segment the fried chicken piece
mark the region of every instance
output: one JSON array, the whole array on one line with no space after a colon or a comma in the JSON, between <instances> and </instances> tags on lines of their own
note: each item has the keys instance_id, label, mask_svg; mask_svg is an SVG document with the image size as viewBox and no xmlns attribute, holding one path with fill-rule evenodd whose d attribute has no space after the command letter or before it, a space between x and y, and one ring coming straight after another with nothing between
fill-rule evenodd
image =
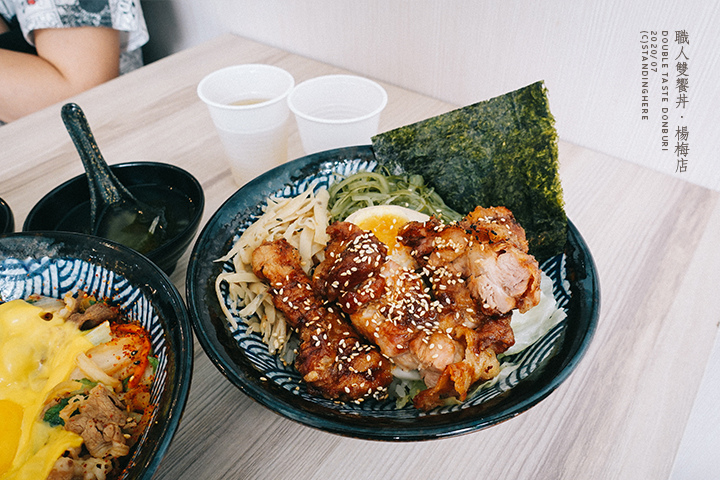
<instances>
[{"instance_id":1,"label":"fried chicken piece","mask_svg":"<svg viewBox=\"0 0 720 480\"><path fill-rule=\"evenodd\" d=\"M286 315L289 324L298 330L301 341L295 361L295 366L307 384L310 392L318 393L326 398L344 401L361 400L366 397L383 398L387 395L387 386L392 381L391 364L378 350L376 346L362 342L356 331L334 308L325 306L323 299L313 291L310 279L301 267L299 253L285 239L262 243L252 254L252 264L255 275L269 283L274 305Z\"/></svg>"},{"instance_id":2,"label":"fried chicken piece","mask_svg":"<svg viewBox=\"0 0 720 480\"><path fill-rule=\"evenodd\" d=\"M378 346L381 352L401 368L419 371L428 388L414 398L416 408L427 410L443 404L445 398L452 397L464 400L473 384L496 377L500 368L497 356L515 343L510 321L512 310L526 311L539 302L540 273L536 260L527 253L528 247L524 231L517 223L509 210L503 207L487 209L479 207L460 222L446 226L434 217L426 222L412 222L401 229L399 242L410 250L412 261L408 268L388 257L386 247L373 235L348 222L337 222L327 229L330 239L325 251L325 260L314 269L313 288L349 315L352 324L361 335Z\"/></svg>"},{"instance_id":3,"label":"fried chicken piece","mask_svg":"<svg viewBox=\"0 0 720 480\"><path fill-rule=\"evenodd\" d=\"M436 298L442 308L439 320L440 328L465 347L461 360L448 365L434 382L425 377L429 388L416 396L414 402L417 408L426 409L439 405L445 397L456 397L463 401L471 385L478 381L493 378L499 371L498 355L514 344L514 336L510 324L511 313L515 308L524 313L537 304L540 298L540 271L537 261L527 253L527 242L524 231L517 223L509 210L503 207L487 209L479 207L457 224L444 225L434 218L427 222L412 222L400 229L401 243L411 248L411 253L430 280Z\"/></svg>"},{"instance_id":4,"label":"fried chicken piece","mask_svg":"<svg viewBox=\"0 0 720 480\"><path fill-rule=\"evenodd\" d=\"M460 223L473 231L475 240L481 242L473 244L468 252L470 271L473 280L470 285L477 297L484 298L492 310L505 314L516 307L523 314L540 301L540 272L538 264L534 257L528 254L528 244L524 229L518 224L510 210L504 207L483 208L478 207Z\"/></svg>"},{"instance_id":5,"label":"fried chicken piece","mask_svg":"<svg viewBox=\"0 0 720 480\"><path fill-rule=\"evenodd\" d=\"M477 309L468 289L456 275L448 272L445 279L436 274L435 299L431 295L421 273L402 266L386 256L384 250L373 248L379 254L373 258L371 275L382 278L383 291L372 295L358 295L366 299L372 297L364 303L339 303L339 307L349 314L352 323L361 335L378 345L381 351L403 369L419 371L429 389L417 397L416 406L427 410L441 404L444 397L453 396L464 399L470 386L479 379L488 379L497 374L499 366L494 352L489 349L495 342L485 338L486 331L474 331L486 317ZM330 240L326 249L325 261L316 268L313 283L318 291L328 291L334 281L337 290L332 293L338 298L363 289L363 278L354 276L359 251L367 252L368 248L352 248L360 238L366 245L375 245L377 238L353 225L343 224L328 229ZM449 248L443 258L449 262L459 257ZM459 229L457 242L466 242L464 230ZM337 278L351 279L338 283ZM508 328L512 345L512 331Z\"/></svg>"},{"instance_id":6,"label":"fried chicken piece","mask_svg":"<svg viewBox=\"0 0 720 480\"><path fill-rule=\"evenodd\" d=\"M325 260L316 267L313 276L313 286L317 292L329 301L336 301L346 313L353 313L360 306L380 295L384 288L384 279L378 274L387 254L387 247L370 232L365 232L354 224L346 222L335 222L326 229L330 239L325 250Z\"/></svg>"},{"instance_id":7,"label":"fried chicken piece","mask_svg":"<svg viewBox=\"0 0 720 480\"><path fill-rule=\"evenodd\" d=\"M485 208L478 206L463 219L458 223L462 226L471 229L475 232L476 239L482 243L498 243L502 241L508 242L515 246L524 253L528 253L528 244L524 229L519 224L510 210L505 207L497 207Z\"/></svg>"},{"instance_id":8,"label":"fried chicken piece","mask_svg":"<svg viewBox=\"0 0 720 480\"><path fill-rule=\"evenodd\" d=\"M433 300L427 292L421 277L414 272L403 268L391 260L384 262L380 274L385 280L385 290L374 299L349 313L351 321L359 333L379 346L381 352L393 360L395 364L407 370L420 370L424 364L411 346L412 342L419 337L423 338L433 334L437 326L437 316L433 306Z\"/></svg>"},{"instance_id":9,"label":"fried chicken piece","mask_svg":"<svg viewBox=\"0 0 720 480\"><path fill-rule=\"evenodd\" d=\"M516 222L510 211L503 207L488 210L479 207L457 224L445 225L434 219L424 223L412 222L401 228L401 243L411 247L411 253L419 264L427 268L436 293L442 297L444 289L452 288L452 282L461 281L465 282L473 301L486 316L503 315L517 308L522 314L537 304L540 298L540 271L536 259L527 253L527 241L521 226Z\"/></svg>"},{"instance_id":10,"label":"fried chicken piece","mask_svg":"<svg viewBox=\"0 0 720 480\"><path fill-rule=\"evenodd\" d=\"M532 256L512 247L508 248L508 244L504 242L492 245L484 244L471 246L467 254L468 276L468 287L473 297L482 301L482 311L489 315L505 314L515 309L525 313L540 302L540 271L537 261Z\"/></svg>"},{"instance_id":11,"label":"fried chicken piece","mask_svg":"<svg viewBox=\"0 0 720 480\"><path fill-rule=\"evenodd\" d=\"M454 397L464 401L471 386L477 382L491 379L499 373L499 364L496 354L501 353L514 344L514 337L510 324L511 313L493 316L477 303L473 295L472 280L467 279L466 255L457 255L454 247L451 253L442 251L434 260L444 258L453 260L446 265L430 261L425 270L430 276L433 291L440 306L439 313L439 330L446 333L459 345L455 350L460 350L460 360L446 364L445 368L438 372L437 378L430 377L426 372L424 379L429 388L419 393L413 400L417 408L427 410L441 404L444 398ZM435 346L435 352L444 347L440 344ZM457 246L461 242L454 242Z\"/></svg>"},{"instance_id":12,"label":"fried chicken piece","mask_svg":"<svg viewBox=\"0 0 720 480\"><path fill-rule=\"evenodd\" d=\"M424 330L431 330L435 319L429 305L432 301L420 276L410 270L404 268L387 257L387 247L370 232L365 232L354 224L346 222L337 222L328 227L327 232L330 239L325 250L325 260L316 267L313 277L313 287L331 299L337 299L337 305L350 316L352 324L360 334L380 347L381 352L405 369L416 370L419 364L409 348L410 342Z\"/></svg>"},{"instance_id":13,"label":"fried chicken piece","mask_svg":"<svg viewBox=\"0 0 720 480\"><path fill-rule=\"evenodd\" d=\"M498 318L487 318L477 330L460 325L452 328L452 338L463 347L460 353L461 359L451 363L447 363L435 380L424 377L428 388L420 392L414 397L413 402L416 408L426 410L442 405L445 398L456 398L461 401L465 400L470 389L477 382L491 379L498 375L500 368L497 354L502 352L514 344L514 337L510 324L510 315ZM437 343L433 351L438 352Z\"/></svg>"},{"instance_id":14,"label":"fried chicken piece","mask_svg":"<svg viewBox=\"0 0 720 480\"><path fill-rule=\"evenodd\" d=\"M356 330L368 340L378 345L383 353L405 368L413 370L418 366L417 360L408 355L409 343L422 329L431 330L434 317L430 311L430 305L432 301L420 276L387 258L387 247L373 235L348 222L337 222L328 227L327 232L330 239L325 250L325 260L316 267L313 277L313 287L331 300L336 299L339 307L348 314Z\"/></svg>"}]
</instances>

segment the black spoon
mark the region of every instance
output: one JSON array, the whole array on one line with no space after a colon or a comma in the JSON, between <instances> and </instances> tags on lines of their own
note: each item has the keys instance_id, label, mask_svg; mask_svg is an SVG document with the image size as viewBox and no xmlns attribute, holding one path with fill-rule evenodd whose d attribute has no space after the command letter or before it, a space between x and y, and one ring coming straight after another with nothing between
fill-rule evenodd
<instances>
[{"instance_id":1,"label":"black spoon","mask_svg":"<svg viewBox=\"0 0 720 480\"><path fill-rule=\"evenodd\" d=\"M115 176L102 156L82 109L76 103L68 103L62 107L61 116L84 165L90 193L90 233L119 242L142 253L147 253L160 245L165 237L167 224L164 209L150 206L138 200Z\"/></svg>"}]
</instances>

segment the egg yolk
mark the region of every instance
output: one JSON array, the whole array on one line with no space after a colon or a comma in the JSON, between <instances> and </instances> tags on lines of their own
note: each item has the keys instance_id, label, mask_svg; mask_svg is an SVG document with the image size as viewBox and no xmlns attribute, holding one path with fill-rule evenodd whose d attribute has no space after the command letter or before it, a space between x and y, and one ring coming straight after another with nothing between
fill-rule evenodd
<instances>
[{"instance_id":1,"label":"egg yolk","mask_svg":"<svg viewBox=\"0 0 720 480\"><path fill-rule=\"evenodd\" d=\"M408 220L402 219L395 215L391 214L381 214L365 218L358 221L357 226L366 231L372 231L377 238L388 247L388 253L391 253L398 247L397 234L399 230Z\"/></svg>"}]
</instances>

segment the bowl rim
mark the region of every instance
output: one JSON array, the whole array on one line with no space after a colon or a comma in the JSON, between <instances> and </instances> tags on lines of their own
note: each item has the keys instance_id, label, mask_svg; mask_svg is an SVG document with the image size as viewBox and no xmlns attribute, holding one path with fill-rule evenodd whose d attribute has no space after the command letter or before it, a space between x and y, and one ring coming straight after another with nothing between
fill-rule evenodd
<instances>
[{"instance_id":1,"label":"bowl rim","mask_svg":"<svg viewBox=\"0 0 720 480\"><path fill-rule=\"evenodd\" d=\"M12 210L9 205L4 199L0 197L0 233L10 233L14 231L14 216ZM2 221L4 216L4 222Z\"/></svg>"},{"instance_id":2,"label":"bowl rim","mask_svg":"<svg viewBox=\"0 0 720 480\"><path fill-rule=\"evenodd\" d=\"M186 170L173 164L155 161L135 160L109 165L114 174L119 170L128 170L134 168L159 168L172 171L185 177L196 190L197 198L191 198L197 207L187 226L170 239L162 244L157 248L144 255L155 261L184 245L189 244L198 227L204 213L205 201L204 189L196 177ZM48 202L51 197L66 189L74 183L79 182L87 175L83 172L61 183L41 197L34 205L24 219L22 232L34 232L42 230L31 230L31 224L40 209ZM47 231L63 232L65 230L43 230Z\"/></svg>"},{"instance_id":3,"label":"bowl rim","mask_svg":"<svg viewBox=\"0 0 720 480\"><path fill-rule=\"evenodd\" d=\"M165 335L168 351L175 359L176 377L171 378L168 374L162 396L169 399L167 406L168 415L162 416L159 411L153 426L158 425L157 435L159 440L154 443L147 438L144 447L129 471L123 471L123 478L151 479L177 432L189 395L192 378L194 356L192 331L186 305L178 290L166 274L155 264L135 251L118 243L95 236L71 232L43 231L0 233L0 260L10 257L16 258L17 250L11 251L10 243L26 240L30 241L45 240L52 246L58 246L58 250L74 246L84 250L83 243L89 245L89 255L82 257L69 254L63 256L74 258L97 265L107 270L116 271L118 263L128 265L128 271L136 270L142 272L142 283L137 278L130 283L149 297L155 305L160 301L172 310L168 316L158 315ZM103 263L98 257L111 256L116 263L114 267ZM26 258L40 258L47 255L27 255L23 249ZM130 281L126 272L118 274Z\"/></svg>"},{"instance_id":4,"label":"bowl rim","mask_svg":"<svg viewBox=\"0 0 720 480\"><path fill-rule=\"evenodd\" d=\"M206 252L207 246L223 227L230 229L223 214L241 202L243 197L252 197L246 202L260 201L259 193L263 188L271 192L279 190L289 181L300 179L313 167L342 158L350 159L365 156L374 158L371 145L341 148L305 156L270 170L242 187L223 203L205 224L194 245L187 268L186 295L190 317L195 334L204 351L224 377L252 399L278 414L298 423L328 432L363 439L391 441L415 441L441 438L468 433L491 426L518 415L540 402L565 381L583 357L595 332L600 306L600 292L599 279L593 258L580 233L568 218L568 237L565 254L568 268L575 268L581 277L577 283L578 292L573 291L571 302L585 320L585 329L568 343L563 339L561 349L567 353L563 358L558 355L551 357L538 375L534 373L507 393L501 396L503 400L510 400L506 407L500 409L490 404L486 410L483 404L455 412L423 416L423 422L406 422L396 431L390 430L403 422L390 420L390 426L381 418L373 417L373 425L362 425L349 415L329 414L321 404L309 409L299 397L290 397L278 386L263 384L253 377L252 366L244 365L236 350L240 348L224 324L218 326L208 311L217 301L212 290L211 298L204 298L208 286L214 284L214 278L202 278L208 271L207 263L223 256L228 251ZM460 419L449 423L437 419L444 416ZM548 379L542 373L550 369L557 372ZM234 213L236 218L243 212L244 205ZM222 267L217 261L215 271ZM228 238L225 247L233 239ZM211 252L215 258L207 258ZM296 406L299 402L305 409ZM480 412L479 417L471 413ZM246 370L238 372L244 366Z\"/></svg>"}]
</instances>

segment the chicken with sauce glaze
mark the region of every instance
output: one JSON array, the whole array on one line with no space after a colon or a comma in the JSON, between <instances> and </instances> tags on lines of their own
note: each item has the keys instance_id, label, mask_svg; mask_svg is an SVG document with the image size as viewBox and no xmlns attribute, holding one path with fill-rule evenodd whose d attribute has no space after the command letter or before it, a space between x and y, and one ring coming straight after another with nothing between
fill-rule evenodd
<instances>
[{"instance_id":1,"label":"chicken with sauce glaze","mask_svg":"<svg viewBox=\"0 0 720 480\"><path fill-rule=\"evenodd\" d=\"M497 355L513 345L514 338L510 323L512 309L526 311L539 301L540 272L536 261L527 252L527 243L524 232L507 208L483 209L479 207L458 224L444 225L434 218L427 222L410 222L401 232L400 242L409 248L417 269L403 267L386 255L381 243L372 235L347 222L338 222L327 229L330 237L325 259L314 272L313 285L320 292L331 292L331 298L348 299L338 303L361 334L374 343L397 365L407 370L418 370L429 388L416 396L413 402L417 408L428 410L442 404L447 396L464 400L472 384L496 377L500 368ZM366 271L362 276L356 265L363 265Z\"/></svg>"},{"instance_id":2,"label":"chicken with sauce glaze","mask_svg":"<svg viewBox=\"0 0 720 480\"><path fill-rule=\"evenodd\" d=\"M287 316L289 324L299 330L302 341L295 364L310 388L328 398L347 400L385 392L391 379L389 359L400 368L419 371L428 388L417 395L413 401L417 409L428 410L441 405L450 397L464 400L473 384L495 377L501 370L497 356L514 344L514 338L510 322L512 310L526 311L539 302L540 271L536 260L529 254L524 231L507 208L501 207L487 209L479 207L458 223L445 225L433 218L426 222L411 222L402 229L399 239L411 261L401 265L388 255L387 247L373 235L348 222L336 222L326 229L330 239L325 250L325 258L315 269L311 280L302 269L297 251L283 240L263 243L253 254L253 270L258 277L269 283L275 306ZM379 350L362 342L360 336L378 346ZM333 305L349 316L350 324Z\"/></svg>"},{"instance_id":3,"label":"chicken with sauce glaze","mask_svg":"<svg viewBox=\"0 0 720 480\"><path fill-rule=\"evenodd\" d=\"M331 306L326 306L324 301L312 288L310 279L301 267L299 252L284 239L262 243L252 254L252 264L255 275L268 283L275 307L285 314L290 325L298 331L301 341L295 361L295 366L307 384L309 391L318 393L326 398L347 401L362 401L365 397L383 398L387 396L387 387L392 380L391 363L381 355L376 346L364 342L348 322Z\"/></svg>"},{"instance_id":4,"label":"chicken with sauce glaze","mask_svg":"<svg viewBox=\"0 0 720 480\"><path fill-rule=\"evenodd\" d=\"M464 400L470 387L476 382L490 379L498 375L500 367L496 356L514 345L514 335L510 323L512 311L516 309L524 313L540 301L540 270L537 262L529 253L524 231L506 207L486 208L478 207L457 224L444 225L435 219L423 223L411 222L401 229L399 242L412 248L411 253L430 280L435 297L441 306L439 317L440 328L465 347L463 360L447 366L434 384L426 381L430 388L419 393L413 401L417 408L426 409L442 404L442 398L453 397Z\"/></svg>"}]
</instances>

